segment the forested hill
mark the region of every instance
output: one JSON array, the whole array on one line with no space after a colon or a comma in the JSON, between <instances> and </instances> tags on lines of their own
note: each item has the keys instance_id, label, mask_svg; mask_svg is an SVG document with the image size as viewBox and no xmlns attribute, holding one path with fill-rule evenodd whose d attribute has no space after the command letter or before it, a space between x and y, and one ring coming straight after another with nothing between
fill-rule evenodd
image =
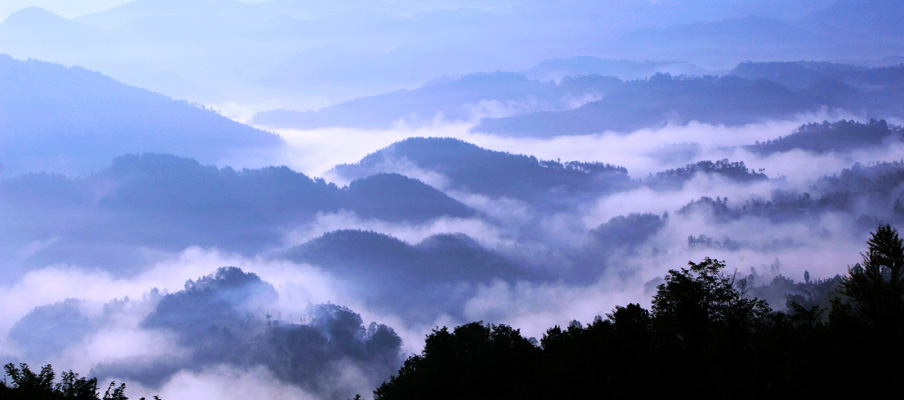
<instances>
[{"instance_id":1,"label":"forested hill","mask_svg":"<svg viewBox=\"0 0 904 400\"><path fill-rule=\"evenodd\" d=\"M450 189L482 194L493 198L506 197L531 201L540 201L551 196L566 200L574 196L597 195L626 189L636 185L629 179L626 168L600 162L563 162L552 160L540 160L535 157L488 150L454 138L429 138L417 137L403 140L366 156L357 163L339 165L334 168L336 172L349 179L359 178L382 172L394 172L428 176L433 173L439 181Z\"/></svg>"},{"instance_id":2,"label":"forested hill","mask_svg":"<svg viewBox=\"0 0 904 400\"><path fill-rule=\"evenodd\" d=\"M835 122L812 123L801 126L789 135L747 146L745 148L761 155L767 155L795 150L801 150L819 153L834 152L842 153L871 148L883 145L904 142L904 130L900 126L890 125L884 120L871 120L865 123L849 120L842 120Z\"/></svg>"},{"instance_id":3,"label":"forested hill","mask_svg":"<svg viewBox=\"0 0 904 400\"><path fill-rule=\"evenodd\" d=\"M474 239L464 234L446 234L432 235L413 245L388 235L370 231L354 230L332 231L287 250L277 256L294 262L325 266L335 276L342 279L374 309L423 323L428 323L443 313L461 318L468 298L475 293L475 286L488 284L494 281L526 281L539 279L539 274L484 247Z\"/></svg>"},{"instance_id":4,"label":"forested hill","mask_svg":"<svg viewBox=\"0 0 904 400\"><path fill-rule=\"evenodd\" d=\"M763 173L749 170L743 162L731 162L727 160L719 160L714 162L710 161L702 161L680 168L672 169L652 174L644 180L644 184L656 190L666 190L670 189L675 190L681 189L683 184L698 174L717 175L732 181L742 183L747 183L767 180L769 178Z\"/></svg>"}]
</instances>

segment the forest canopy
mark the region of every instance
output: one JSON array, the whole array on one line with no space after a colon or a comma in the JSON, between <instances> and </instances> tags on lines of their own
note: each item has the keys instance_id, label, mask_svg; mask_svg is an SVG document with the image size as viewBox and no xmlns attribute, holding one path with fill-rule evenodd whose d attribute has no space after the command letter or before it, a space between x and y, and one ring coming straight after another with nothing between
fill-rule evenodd
<instances>
[{"instance_id":1,"label":"forest canopy","mask_svg":"<svg viewBox=\"0 0 904 400\"><path fill-rule=\"evenodd\" d=\"M902 393L901 386L893 384L904 369L899 363L885 363L904 355L897 343L904 327L904 246L895 228L884 224L871 234L862 263L851 266L838 291L824 294L830 297L830 307L806 306L792 301L789 312L775 311L764 301L746 296L747 281L728 271L724 262L708 258L677 270L670 270L654 296L650 311L637 304L616 307L613 312L586 325L574 320L566 327L555 326L547 330L541 339L526 338L510 326L474 322L451 329L438 328L428 335L422 353L408 358L398 373L374 392L376 400L411 399L464 399L657 398L669 396L704 398L810 398Z\"/></svg>"}]
</instances>

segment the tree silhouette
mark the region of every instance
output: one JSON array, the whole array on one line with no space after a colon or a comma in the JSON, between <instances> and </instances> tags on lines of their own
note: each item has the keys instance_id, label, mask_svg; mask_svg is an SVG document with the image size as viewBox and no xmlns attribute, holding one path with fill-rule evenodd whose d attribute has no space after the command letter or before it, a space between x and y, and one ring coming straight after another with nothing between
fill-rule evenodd
<instances>
[{"instance_id":1,"label":"tree silhouette","mask_svg":"<svg viewBox=\"0 0 904 400\"><path fill-rule=\"evenodd\" d=\"M842 279L841 291L851 300L848 306L837 301L831 315L833 329L840 340L840 349L851 367L852 374L847 378L862 381L895 382L904 371L900 361L904 355L904 348L898 344L904 334L904 246L895 229L886 224L878 227L867 242L868 251L862 254L863 262L849 269L848 275ZM871 395L886 396L891 392L904 396L904 389L899 385L868 386Z\"/></svg>"},{"instance_id":2,"label":"tree silhouette","mask_svg":"<svg viewBox=\"0 0 904 400\"><path fill-rule=\"evenodd\" d=\"M895 229L886 224L879 227L871 236L867 243L869 247L868 252L862 254L863 262L849 269L849 274L842 280L842 290L852 300L855 310L868 324L872 328L887 336L898 336L901 332L901 321L904 314L904 246Z\"/></svg>"},{"instance_id":3,"label":"tree silhouette","mask_svg":"<svg viewBox=\"0 0 904 400\"><path fill-rule=\"evenodd\" d=\"M374 393L376 399L507 399L526 398L521 394L526 394L524 383L529 373L535 369L538 349L526 339L521 336L519 331L506 325L492 325L474 322L457 327L451 332L446 328L435 329L427 338L422 355L415 355L406 360L398 374L382 385Z\"/></svg>"},{"instance_id":4,"label":"tree silhouette","mask_svg":"<svg viewBox=\"0 0 904 400\"><path fill-rule=\"evenodd\" d=\"M670 270L663 284L658 285L658 290L652 301L652 312L660 331L672 332L677 340L693 344L697 341L702 340L713 324L722 325L734 334L750 329L757 321L761 321L771 311L765 301L747 298L735 287L737 282L734 275L729 276L722 273L725 266L724 262L706 257L702 263L689 262L690 268L683 268L679 271Z\"/></svg>"},{"instance_id":5,"label":"tree silhouette","mask_svg":"<svg viewBox=\"0 0 904 400\"><path fill-rule=\"evenodd\" d=\"M5 374L11 379L9 386L5 380L0 381L0 399L21 400L55 400L59 399L72 400L129 400L125 393L126 384L117 385L112 381L101 399L97 394L97 379L81 377L72 371L62 372L60 383L54 383L55 374L51 365L44 365L38 374L31 370L27 364L23 363L17 367L11 363L4 365ZM161 400L156 395L153 400ZM142 396L141 400L146 400Z\"/></svg>"},{"instance_id":6,"label":"tree silhouette","mask_svg":"<svg viewBox=\"0 0 904 400\"><path fill-rule=\"evenodd\" d=\"M820 290L821 297L832 298L831 308L821 308L826 299L814 299L805 306L792 302L788 313L772 311L764 301L745 296L746 281L725 272L724 262L708 258L678 270L670 270L653 298L651 312L636 304L616 307L606 318L598 317L588 326L573 320L566 328L555 326L547 330L538 347L520 337L517 331L504 325L465 324L451 332L446 328L435 329L428 337L422 354L410 357L398 374L375 391L376 400L415 399L561 399L565 398L640 399L673 397L702 399L901 398L904 387L898 383L904 371L904 346L900 346L904 313L904 245L894 229L884 224L871 235L862 265L851 268L841 288L847 300L838 297L830 290Z\"/></svg>"}]
</instances>

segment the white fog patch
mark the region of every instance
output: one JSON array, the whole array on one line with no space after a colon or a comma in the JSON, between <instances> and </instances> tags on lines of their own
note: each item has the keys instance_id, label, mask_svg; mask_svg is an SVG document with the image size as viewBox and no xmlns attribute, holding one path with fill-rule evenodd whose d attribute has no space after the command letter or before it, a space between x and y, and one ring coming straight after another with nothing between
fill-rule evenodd
<instances>
[{"instance_id":1,"label":"white fog patch","mask_svg":"<svg viewBox=\"0 0 904 400\"><path fill-rule=\"evenodd\" d=\"M445 193L456 200L468 206L484 213L504 224L515 225L525 223L531 220L534 214L529 204L523 201L506 197L494 198L485 195L456 190L450 190Z\"/></svg>"},{"instance_id":2,"label":"white fog patch","mask_svg":"<svg viewBox=\"0 0 904 400\"><path fill-rule=\"evenodd\" d=\"M36 307L60 302L70 298L84 300L84 315L94 317L99 315L105 304L116 299L131 299L119 310L115 311L96 335L108 335L87 339L80 349L71 350L70 359L78 363L78 357L85 357L84 363L101 361L112 353L103 350L103 342L117 343L117 348L110 351L132 354L127 348L131 344L137 348L150 347L155 343L162 343L166 341L150 333L137 331L137 326L154 306L148 302L149 291L155 288L165 294L182 290L186 281L209 275L224 266L237 266L248 272L257 273L264 281L271 282L280 294L279 312L289 315L300 315L308 305L330 302L343 304L349 295L343 283L335 280L328 274L312 266L262 258L246 258L216 250L193 247L150 266L143 273L127 278L117 278L104 271L69 265L54 265L27 273L19 281L0 288L0 303L4 304L4 311L0 316L0 353L20 353L7 342L8 334L15 323ZM135 335L135 343L125 339L130 333Z\"/></svg>"},{"instance_id":3,"label":"white fog patch","mask_svg":"<svg viewBox=\"0 0 904 400\"><path fill-rule=\"evenodd\" d=\"M768 198L773 189L786 187L782 182L766 180L747 184L734 182L728 178L713 174L697 173L677 191L657 191L647 187L643 187L602 197L596 203L584 217L585 227L589 230L617 216L633 213L651 213L660 215L666 212L671 213L692 201L705 196L713 198L720 197L729 198L729 206L741 204L751 198Z\"/></svg>"},{"instance_id":4,"label":"white fog patch","mask_svg":"<svg viewBox=\"0 0 904 400\"><path fill-rule=\"evenodd\" d=\"M772 121L735 127L705 124L693 121L685 125L671 125L654 129L643 129L629 133L611 132L574 136L561 136L550 138L521 138L505 137L483 133L468 134L460 138L485 148L516 153L530 154L542 159L559 159L573 161L599 161L626 167L633 178L642 178L665 169L681 167L696 160L713 159L712 154L721 148L753 144L757 141L764 141L787 135L802 124L831 118L826 114L814 114L787 121ZM689 144L700 145L696 157L690 160L662 158L663 149L675 146L686 148Z\"/></svg>"},{"instance_id":5,"label":"white fog patch","mask_svg":"<svg viewBox=\"0 0 904 400\"><path fill-rule=\"evenodd\" d=\"M442 174L431 170L420 168L406 158L399 158L393 157L376 165L373 169L387 173L395 173L419 180L424 183L441 191L445 191L450 185L449 178ZM325 178L339 185L347 185L351 182L346 178L337 172L333 168L325 174Z\"/></svg>"},{"instance_id":6,"label":"white fog patch","mask_svg":"<svg viewBox=\"0 0 904 400\"><path fill-rule=\"evenodd\" d=\"M98 363L132 358L151 359L163 356L180 356L186 354L186 350L181 349L176 343L175 337L169 332L161 330L148 330L142 329L136 324L128 326L118 326L114 324L104 327L98 332L90 336L80 343L66 349L61 356L57 364L65 365L73 370L88 371Z\"/></svg>"},{"instance_id":7,"label":"white fog patch","mask_svg":"<svg viewBox=\"0 0 904 400\"><path fill-rule=\"evenodd\" d=\"M552 108L548 105L545 105L537 99L525 101L510 101L489 100L485 99L473 104L468 104L463 107L467 110L470 118L467 122L475 124L481 119L486 118L503 118L526 113L546 110Z\"/></svg>"},{"instance_id":8,"label":"white fog patch","mask_svg":"<svg viewBox=\"0 0 904 400\"><path fill-rule=\"evenodd\" d=\"M59 302L69 298L74 298L101 304L112 299L140 295L151 287L135 288L130 281L115 278L103 271L86 269L70 265L53 265L42 269L29 272L23 276L21 280L0 288L0 304L4 304L4 312L0 314L0 336L5 337L9 330L19 319L37 306Z\"/></svg>"},{"instance_id":9,"label":"white fog patch","mask_svg":"<svg viewBox=\"0 0 904 400\"><path fill-rule=\"evenodd\" d=\"M212 398L228 400L267 399L284 399L319 400L320 398L293 385L286 384L277 379L269 369L259 367L246 369L223 365L206 368L198 372L184 370L177 373L158 390L150 390L146 388L130 388L129 394L134 397L159 395L163 399L193 399Z\"/></svg>"},{"instance_id":10,"label":"white fog patch","mask_svg":"<svg viewBox=\"0 0 904 400\"><path fill-rule=\"evenodd\" d=\"M221 266L237 266L247 273L255 273L264 281L273 285L279 296L279 303L276 309L268 310L276 318L296 323L306 311L309 305L331 302L338 304L348 305L351 295L344 283L334 278L328 273L314 266L264 257L247 258L213 249L204 249L195 247L186 250L169 262L160 263L153 268L154 276L179 271L173 279L180 282L177 288L169 291L179 291L187 279L194 279L214 273Z\"/></svg>"},{"instance_id":11,"label":"white fog patch","mask_svg":"<svg viewBox=\"0 0 904 400\"><path fill-rule=\"evenodd\" d=\"M818 154L798 149L782 153L778 153L763 157L742 149L735 149L727 154L734 160L745 160L748 166L757 165L764 169L764 173L772 177L785 179L789 182L798 185L838 171L851 165L858 160L853 155L832 153Z\"/></svg>"},{"instance_id":12,"label":"white fog patch","mask_svg":"<svg viewBox=\"0 0 904 400\"><path fill-rule=\"evenodd\" d=\"M630 303L650 304L643 291L643 280L635 279L628 281L611 277L605 277L587 286L570 285L562 283L538 283L522 282L510 283L498 280L480 287L477 294L467 302L464 313L466 318L473 321L480 320L487 323L504 323L520 330L525 337L542 337L546 330L556 325L565 326L574 319L588 324L597 316L603 317L617 306L624 306Z\"/></svg>"},{"instance_id":13,"label":"white fog patch","mask_svg":"<svg viewBox=\"0 0 904 400\"><path fill-rule=\"evenodd\" d=\"M278 252L303 243L333 231L347 229L372 231L386 234L414 246L430 236L441 234L464 234L475 240L483 247L529 267L540 267L548 269L550 265L561 265L568 262L562 251L579 245L587 232L581 219L583 212L553 213L546 214L513 206L521 202L512 199L513 207L505 209L506 199L492 199L477 195L467 195L472 206L476 202L484 202L483 211L488 211L487 207L498 207L499 212L513 212L520 216L515 219L505 219L503 215L496 214L492 221L479 218L437 218L421 224L397 223L359 217L353 212L345 210L334 213L318 213L312 222L303 225L285 234L283 247L271 251Z\"/></svg>"},{"instance_id":14,"label":"white fog patch","mask_svg":"<svg viewBox=\"0 0 904 400\"><path fill-rule=\"evenodd\" d=\"M846 168L850 168L855 163L891 162L904 160L904 142L894 142L882 146L851 151L846 153L827 152L819 154L798 149L786 152L773 154L763 157L740 148L730 150L723 153L724 157L738 161L745 161L749 167L765 168L764 172L771 177L784 177L789 183L800 185L826 175L831 175L837 173Z\"/></svg>"},{"instance_id":15,"label":"white fog patch","mask_svg":"<svg viewBox=\"0 0 904 400\"><path fill-rule=\"evenodd\" d=\"M580 95L571 95L565 98L566 104L566 109L575 109L585 105L589 103L601 100L604 96L600 94L596 93L587 93Z\"/></svg>"},{"instance_id":16,"label":"white fog patch","mask_svg":"<svg viewBox=\"0 0 904 400\"><path fill-rule=\"evenodd\" d=\"M61 240L57 237L52 237L47 239L32 241L21 248L13 252L12 257L13 259L11 265L20 264L25 260L43 250L59 242Z\"/></svg>"},{"instance_id":17,"label":"white fog patch","mask_svg":"<svg viewBox=\"0 0 904 400\"><path fill-rule=\"evenodd\" d=\"M726 261L729 272L736 270L743 274L749 273L751 268L755 269L779 261L783 267L781 273L797 281L801 280L804 271L808 270L815 279L832 277L846 272L846 268L860 260L859 252L863 251L865 238L853 237L850 230L853 218L849 215L840 213L825 213L815 221L808 221L775 223L765 218L749 216L719 224L712 223L707 216L700 213L692 213L687 215L672 214L664 228L648 240L646 246L661 250L640 252L632 258L634 264L652 266L655 270L646 275L664 275L668 270L686 266L688 261L698 262L708 257ZM741 244L741 248L736 250L723 247L688 247L687 237L704 235L716 241L724 242L726 238Z\"/></svg>"},{"instance_id":18,"label":"white fog patch","mask_svg":"<svg viewBox=\"0 0 904 400\"><path fill-rule=\"evenodd\" d=\"M402 349L407 354L421 351L425 335L435 326L453 326L466 322L453 319L447 315L438 315L433 324L413 324L397 316L371 311L367 302L358 297L349 285L314 266L260 257L248 258L212 249L193 247L174 255L168 260L157 263L142 274L129 280L116 280L73 266L68 267L71 273L82 277L83 281L98 280L97 285L120 286L123 290L115 292L73 288L55 296L48 294L33 300L24 306L15 308L16 313L0 316L0 321L10 321L0 329L0 335L5 341L10 326L36 306L53 303L68 298L91 299L100 305L114 299L129 296L133 299L143 299L151 288L158 288L163 293L172 293L182 290L186 281L209 275L224 266L237 266L247 273L255 273L264 281L273 285L278 294L279 304L269 312L277 319L290 323L299 323L307 313L309 305L330 303L342 305L361 315L366 324L372 321L385 324L394 329L403 340ZM64 358L80 365L92 365L105 360L107 356L116 357L116 353L139 355L147 353L151 356L178 353L177 348L171 346L170 338L161 332L139 330L138 325L151 310L152 304L145 300L132 301L123 312L116 313L100 331L64 354ZM54 269L38 271L43 279L55 279L65 283L66 277L51 275ZM103 343L108 339L118 346L104 350ZM437 232L445 232L441 222L437 221ZM23 291L39 289L36 285L30 284ZM131 343L127 339L127 334L137 335ZM412 235L428 236L412 229ZM82 360L75 360L79 356L87 357ZM5 347L0 347L0 353L5 352Z\"/></svg>"},{"instance_id":19,"label":"white fog patch","mask_svg":"<svg viewBox=\"0 0 904 400\"><path fill-rule=\"evenodd\" d=\"M465 308L466 319L495 323L505 323L521 329L526 336L540 337L552 325L566 326L573 318L588 324L595 316L608 314L616 307L636 302L648 308L656 288L651 283L666 275L669 269L686 268L689 261L700 262L706 257L720 259L727 263L726 274L736 273L743 277L755 269L760 275L779 274L799 280L806 269L815 279L828 278L846 272L846 267L857 261L861 247L845 233L844 221L850 221L849 217L837 214L824 216L817 226L802 224L772 224L764 219L748 218L722 225L709 226L702 215L672 217L666 227L637 250L635 254L612 262L599 280L587 286L552 283L506 282L497 280L487 285L481 285L476 296L468 301ZM721 239L723 235L757 246L769 246L777 237L810 238L799 242L797 246L785 248L777 247L768 251L745 249L734 251L722 249L692 249L687 247L687 236L702 233Z\"/></svg>"},{"instance_id":20,"label":"white fog patch","mask_svg":"<svg viewBox=\"0 0 904 400\"><path fill-rule=\"evenodd\" d=\"M387 323L405 340L403 349L410 353L421 350L424 337L434 326L411 326L399 317L381 315L368 311L368 303L358 298L350 286L313 266L258 257L248 258L212 249L193 247L148 267L143 273L129 278L115 278L103 272L74 266L51 266L31 272L15 283L0 290L0 300L4 305L4 312L0 317L0 354L21 358L24 350L8 343L10 329L19 319L37 306L53 304L68 298L85 299L77 308L96 327L80 340L67 344L61 353L44 360L27 360L32 363L52 363L58 371L72 369L85 373L100 363L136 360L174 359L190 353L178 345L175 336L167 330L145 329L140 324L156 306L161 295L182 290L186 281L209 275L224 266L236 266L248 273L255 273L264 281L274 285L280 303L266 305L242 304L253 309L262 317L265 313L288 323L300 323L310 311L310 305L329 303L342 305L361 315L366 327L370 322ZM114 376L98 376L102 383L112 380L129 382L129 395L136 397L158 394L164 398L195 398L197 393L208 395L227 391L241 398L279 398L302 395L315 398L294 386L282 384L268 371L261 369L240 369L222 366L197 372L181 371L160 388L135 388L131 381ZM366 394L374 389L368 385L368 375L351 364L337 360L338 373L323 377L331 381L326 387ZM437 323L462 323L439 315ZM266 312L260 312L259 307L267 307Z\"/></svg>"},{"instance_id":21,"label":"white fog patch","mask_svg":"<svg viewBox=\"0 0 904 400\"><path fill-rule=\"evenodd\" d=\"M337 164L355 163L368 154L408 137L429 136L457 137L467 130L471 124L465 123L447 123L439 122L417 127L408 127L401 123L392 128L382 129L327 128L323 129L304 130L281 129L277 131L287 144L272 157L270 162L274 164L282 164L311 176L322 177Z\"/></svg>"},{"instance_id":22,"label":"white fog patch","mask_svg":"<svg viewBox=\"0 0 904 400\"><path fill-rule=\"evenodd\" d=\"M331 231L350 229L373 231L387 234L410 244L414 245L433 235L449 233L461 233L467 235L488 248L504 248L514 244L513 239L498 227L478 218L458 218L446 217L434 219L421 224L399 223L391 222L375 219L361 218L351 211L343 210L335 213L318 213L312 222L301 226L289 232L284 239L285 246L294 246L311 240Z\"/></svg>"},{"instance_id":23,"label":"white fog patch","mask_svg":"<svg viewBox=\"0 0 904 400\"><path fill-rule=\"evenodd\" d=\"M596 227L588 227L582 217L588 213L581 208L582 211L571 213L558 213L542 216L536 223L535 228L544 234L545 242L556 248L565 249L570 249L578 246L585 237L590 228Z\"/></svg>"},{"instance_id":24,"label":"white fog patch","mask_svg":"<svg viewBox=\"0 0 904 400\"><path fill-rule=\"evenodd\" d=\"M286 146L267 156L251 157L243 162L238 156L234 161L238 167L257 167L274 164L283 164L310 176L323 177L342 185L348 181L329 171L336 165L357 162L368 154L410 137L450 137L462 140L490 150L535 156L540 159L592 162L597 161L626 167L633 178L641 178L661 170L680 167L698 160L709 160L730 157L732 161L747 161L754 162L758 159L743 153L734 154L729 148L770 140L789 135L797 128L805 123L851 119L864 119L849 113L824 111L803 114L791 119L770 121L739 126L710 125L693 121L686 124L643 129L628 133L620 132L607 132L585 135L546 137L513 137L470 131L477 123L464 121L449 122L438 116L428 123L413 125L400 121L388 129L329 128L305 130L289 129L276 129L277 133L287 142ZM444 187L443 182L414 170L408 170L413 174L423 177L438 187ZM675 151L683 156L665 156Z\"/></svg>"},{"instance_id":25,"label":"white fog patch","mask_svg":"<svg viewBox=\"0 0 904 400\"><path fill-rule=\"evenodd\" d=\"M585 216L592 212L595 203L585 204L578 201L573 202L570 210L558 212L533 206L521 200L504 197L494 198L485 195L470 193L462 191L447 191L449 196L491 217L494 223L514 235L518 235L521 246L514 242L496 243L506 245L497 249L517 249L510 254L517 254L523 252L525 245L536 248L541 252L547 253L554 252L553 248L570 248L577 246L586 233L588 229L584 221ZM542 238L539 243L524 243L532 241L527 238ZM537 256L537 251L531 251L530 257Z\"/></svg>"}]
</instances>

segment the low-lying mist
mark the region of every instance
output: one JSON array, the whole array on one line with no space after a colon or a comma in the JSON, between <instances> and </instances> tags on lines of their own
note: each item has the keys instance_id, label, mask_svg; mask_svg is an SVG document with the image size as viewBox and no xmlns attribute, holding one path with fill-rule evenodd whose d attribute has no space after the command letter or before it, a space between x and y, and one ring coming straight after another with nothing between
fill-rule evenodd
<instances>
[{"instance_id":1,"label":"low-lying mist","mask_svg":"<svg viewBox=\"0 0 904 400\"><path fill-rule=\"evenodd\" d=\"M894 160L903 145L893 133L882 145L819 153L799 148L766 154L749 146L792 134L813 115L795 121L731 127L693 123L639 131L543 139L505 137L471 131L472 125L439 122L430 127L365 130L343 129L281 132L286 143L279 156L292 169L245 169L203 166L187 159L158 155L131 156L116 160L111 168L88 176L26 175L3 179L2 211L23 231L4 230L4 268L10 272L0 289L0 301L8 306L0 321L0 354L10 359L70 368L129 383L137 392L176 396L219 388L228 381L239 387L226 398L247 394L339 399L367 392L393 374L404 358L422 348L424 335L433 328L478 320L512 325L528 336L541 337L547 327L591 320L629 302L645 305L667 271L710 256L724 261L737 274L767 286L776 277L830 279L857 261L868 232L881 222L904 222L904 166ZM403 218L357 206L355 192L377 199L383 191L411 191L419 201L434 195L436 204ZM152 171L191 175L219 197L191 197L191 191L156 192ZM116 231L76 235L85 220L111 217ZM534 171L514 185L484 186L479 180L494 176L517 176L519 167ZM209 230L217 228L260 239L254 247ZM256 210L254 217L226 225L231 210ZM193 234L173 235L168 230L207 233L209 242L197 243ZM784 296L770 297L774 308L784 308ZM253 167L254 160L240 159L235 167ZM253 187L255 196L237 196Z\"/></svg>"}]
</instances>

